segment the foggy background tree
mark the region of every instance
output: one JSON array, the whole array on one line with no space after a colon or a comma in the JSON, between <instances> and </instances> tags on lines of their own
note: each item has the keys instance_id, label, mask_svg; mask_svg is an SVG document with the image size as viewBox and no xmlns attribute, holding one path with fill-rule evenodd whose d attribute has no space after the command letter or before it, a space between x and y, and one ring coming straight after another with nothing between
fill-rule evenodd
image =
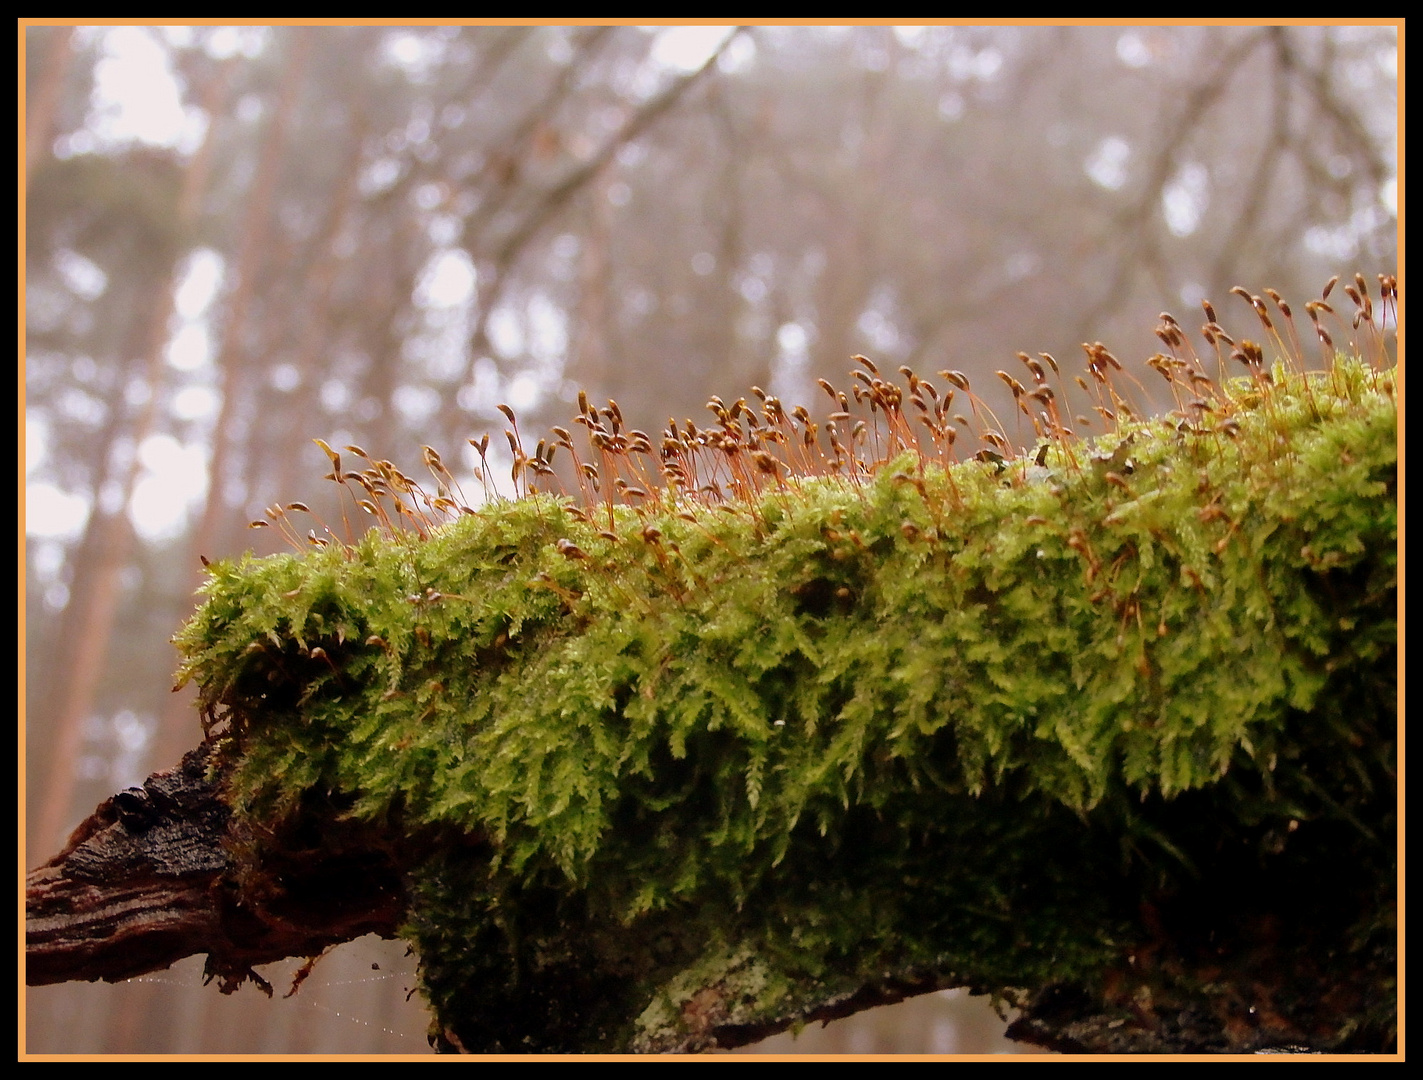
<instances>
[{"instance_id":1,"label":"foggy background tree","mask_svg":"<svg viewBox=\"0 0 1423 1080\"><path fill-rule=\"evenodd\" d=\"M1077 371L1080 341L1103 340L1139 374L1161 310L1197 326L1203 297L1237 320L1230 286L1273 287L1299 306L1335 273L1393 272L1396 264L1397 34L1395 27L754 27L26 27L26 865L45 859L99 800L176 761L201 736L187 696L167 693L175 658L167 639L191 610L201 559L285 549L275 530L249 530L269 506L302 499L337 531L344 526L315 437L415 468L422 444L438 448L475 498L483 490L470 440L490 431L498 494L513 494L498 405L513 406L526 437L569 422L578 390L617 400L629 426L657 433L670 418L702 420L709 394L733 400L756 386L823 413L818 377L841 383L855 352L890 367L964 370L1005 419L1012 405L985 390L1018 350L1048 351ZM328 957L302 992L319 1025L250 993L231 1000L193 989L198 969L129 985L29 991L30 1050L424 1050L408 960L391 944L375 960Z\"/></svg>"}]
</instances>

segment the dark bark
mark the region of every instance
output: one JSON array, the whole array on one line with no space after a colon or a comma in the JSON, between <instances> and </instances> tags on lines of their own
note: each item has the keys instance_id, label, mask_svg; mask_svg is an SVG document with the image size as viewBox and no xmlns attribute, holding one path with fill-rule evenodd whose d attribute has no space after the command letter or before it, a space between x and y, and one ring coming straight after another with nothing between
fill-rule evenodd
<instances>
[{"instance_id":1,"label":"dark bark","mask_svg":"<svg viewBox=\"0 0 1423 1080\"><path fill-rule=\"evenodd\" d=\"M40 985L79 980L116 982L167 967L186 956L208 952L207 974L229 993L250 977L270 993L271 989L251 968L292 956L316 956L329 946L370 933L392 938L406 905L399 878L386 855L369 847L352 851L339 841L312 851L293 841L256 859L251 838L236 835L222 794L221 763L210 742L186 755L178 769L153 775L142 785L108 798L74 833L64 850L27 876L27 984Z\"/></svg>"},{"instance_id":2,"label":"dark bark","mask_svg":"<svg viewBox=\"0 0 1423 1080\"><path fill-rule=\"evenodd\" d=\"M27 982L32 986L75 980L123 980L168 966L187 955L208 952L207 974L228 994L250 979L270 995L272 989L252 968L291 956L314 957L330 946L369 933L395 937L408 911L401 867L429 851L420 842L341 827L331 807L308 807L278 836L252 837L237 829L224 798L224 759L216 740L186 754L180 767L105 800L74 834L64 849L27 878ZM1140 920L1144 941L1092 986L1055 984L1015 991L986 987L1022 1009L1008 1035L1029 1044L1068 1053L1235 1053L1273 1050L1390 1052L1397 1038L1376 993L1394 978L1394 955L1387 917L1374 930L1375 947L1336 950L1340 921L1358 917L1356 908L1335 911L1349 884L1321 885L1308 899L1289 881L1277 889L1246 880L1228 896L1219 894L1219 875L1211 874L1201 888L1143 905ZM708 984L684 1008L679 1044L648 1047L665 1053L746 1046L797 1023L824 1022L930 991L964 985L952 972L901 971L868 980L852 994L834 993L799 1016L749 1024L732 1022L724 985ZM1248 873L1243 863L1220 867L1228 877Z\"/></svg>"}]
</instances>

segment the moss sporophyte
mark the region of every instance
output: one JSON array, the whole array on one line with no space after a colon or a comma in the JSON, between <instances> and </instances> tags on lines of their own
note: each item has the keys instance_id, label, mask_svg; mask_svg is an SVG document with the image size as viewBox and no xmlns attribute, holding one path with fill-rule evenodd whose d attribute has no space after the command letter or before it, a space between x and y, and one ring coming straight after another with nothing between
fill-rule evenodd
<instances>
[{"instance_id":1,"label":"moss sporophyte","mask_svg":"<svg viewBox=\"0 0 1423 1080\"><path fill-rule=\"evenodd\" d=\"M1019 354L1022 379L999 371L1019 412L1018 425L999 425L960 371L891 380L859 356L847 392L821 381L834 409L823 422L754 388L754 402L712 399L710 425L671 422L658 440L625 427L617 405L579 404L582 439L559 427L530 454L508 409L515 498L500 498L482 438L476 509L434 448L424 449L432 490L356 447L323 447L344 497L343 529L299 524L303 503L267 512L301 553L211 563L204 604L177 638L209 732L230 764L231 803L251 838L250 860L300 818L374 830L399 851L409 890L408 925L441 1047L491 1050L704 1048L736 1025L774 1031L865 985L973 986L1008 997L1051 985L1087 986L1109 1005L1122 970L1162 1000L1210 990L1199 956L1153 969L1147 904L1220 929L1254 917L1276 889L1301 889L1344 919L1329 949L1376 949L1392 889L1391 804L1397 637L1397 381L1380 328L1397 322L1397 286L1381 277L1379 313L1358 277L1352 326L1322 298L1306 306L1324 369L1310 371L1287 303L1243 294L1269 345L1229 337L1207 303L1202 353L1169 314L1156 330L1167 351L1150 358L1176 408L1151 419L1130 402L1133 380L1102 344L1085 345L1086 376L1070 377L1052 356ZM1121 1006L1130 1024L1142 1024L1139 990ZM555 451L571 461L562 492ZM1069 416L1069 383L1086 409Z\"/></svg>"}]
</instances>

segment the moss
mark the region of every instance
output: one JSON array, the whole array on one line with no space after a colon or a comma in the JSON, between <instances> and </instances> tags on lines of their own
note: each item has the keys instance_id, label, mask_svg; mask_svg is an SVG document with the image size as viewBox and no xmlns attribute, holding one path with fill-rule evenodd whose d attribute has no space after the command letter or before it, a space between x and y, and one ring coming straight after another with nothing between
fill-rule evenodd
<instances>
[{"instance_id":1,"label":"moss","mask_svg":"<svg viewBox=\"0 0 1423 1080\"><path fill-rule=\"evenodd\" d=\"M177 638L209 724L238 759L231 797L238 814L267 827L299 813L308 791L333 795L343 817L423 839L412 865L410 927L443 1046L494 1050L700 1047L725 1025L784 1026L869 983L920 978L1002 992L1059 983L1093 984L1143 940L1142 897L1197 899L1228 842L1242 873L1344 859L1371 900L1336 898L1353 920L1387 902L1392 849L1375 813L1392 766L1391 704L1395 687L1397 414L1391 376L1342 359L1331 375L1241 383L1227 390L1229 423L1134 422L1092 445L1045 442L1032 458L944 465L909 452L862 477L800 477L715 509L669 491L592 523L567 501L543 495L490 504L422 537L373 531L356 544L213 565L204 606Z\"/></svg>"}]
</instances>

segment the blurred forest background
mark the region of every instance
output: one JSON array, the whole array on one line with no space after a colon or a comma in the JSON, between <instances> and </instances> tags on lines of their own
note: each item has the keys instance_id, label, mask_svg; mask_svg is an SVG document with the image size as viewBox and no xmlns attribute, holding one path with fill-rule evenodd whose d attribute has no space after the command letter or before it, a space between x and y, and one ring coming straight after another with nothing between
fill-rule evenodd
<instances>
[{"instance_id":1,"label":"blurred forest background","mask_svg":"<svg viewBox=\"0 0 1423 1080\"><path fill-rule=\"evenodd\" d=\"M709 394L732 400L754 385L823 414L817 377L843 385L852 353L923 373L961 368L984 393L1018 350L1047 351L1080 372L1080 342L1103 340L1140 378L1161 310L1198 327L1202 297L1213 298L1228 329L1254 320L1230 287L1275 288L1300 308L1334 274L1397 272L1397 27L1183 27L80 27L22 27L26 131L25 592L26 867L45 860L101 799L176 761L201 735L189 694L169 693L176 658L168 639L192 609L203 557L282 550L276 530L248 531L269 504L301 500L339 521L316 439L360 445L415 475L426 443L480 489L468 440L505 427L496 405L512 405L526 437L570 421L579 388L617 401L630 426L658 432L670 417L702 419ZM423 1015L401 944L364 941L336 950L290 1002L201 988L201 959L132 984L31 989L26 1018L30 1052L425 1052ZM949 995L842 1022L797 1049L939 1052L1006 1049L994 1015Z\"/></svg>"}]
</instances>

